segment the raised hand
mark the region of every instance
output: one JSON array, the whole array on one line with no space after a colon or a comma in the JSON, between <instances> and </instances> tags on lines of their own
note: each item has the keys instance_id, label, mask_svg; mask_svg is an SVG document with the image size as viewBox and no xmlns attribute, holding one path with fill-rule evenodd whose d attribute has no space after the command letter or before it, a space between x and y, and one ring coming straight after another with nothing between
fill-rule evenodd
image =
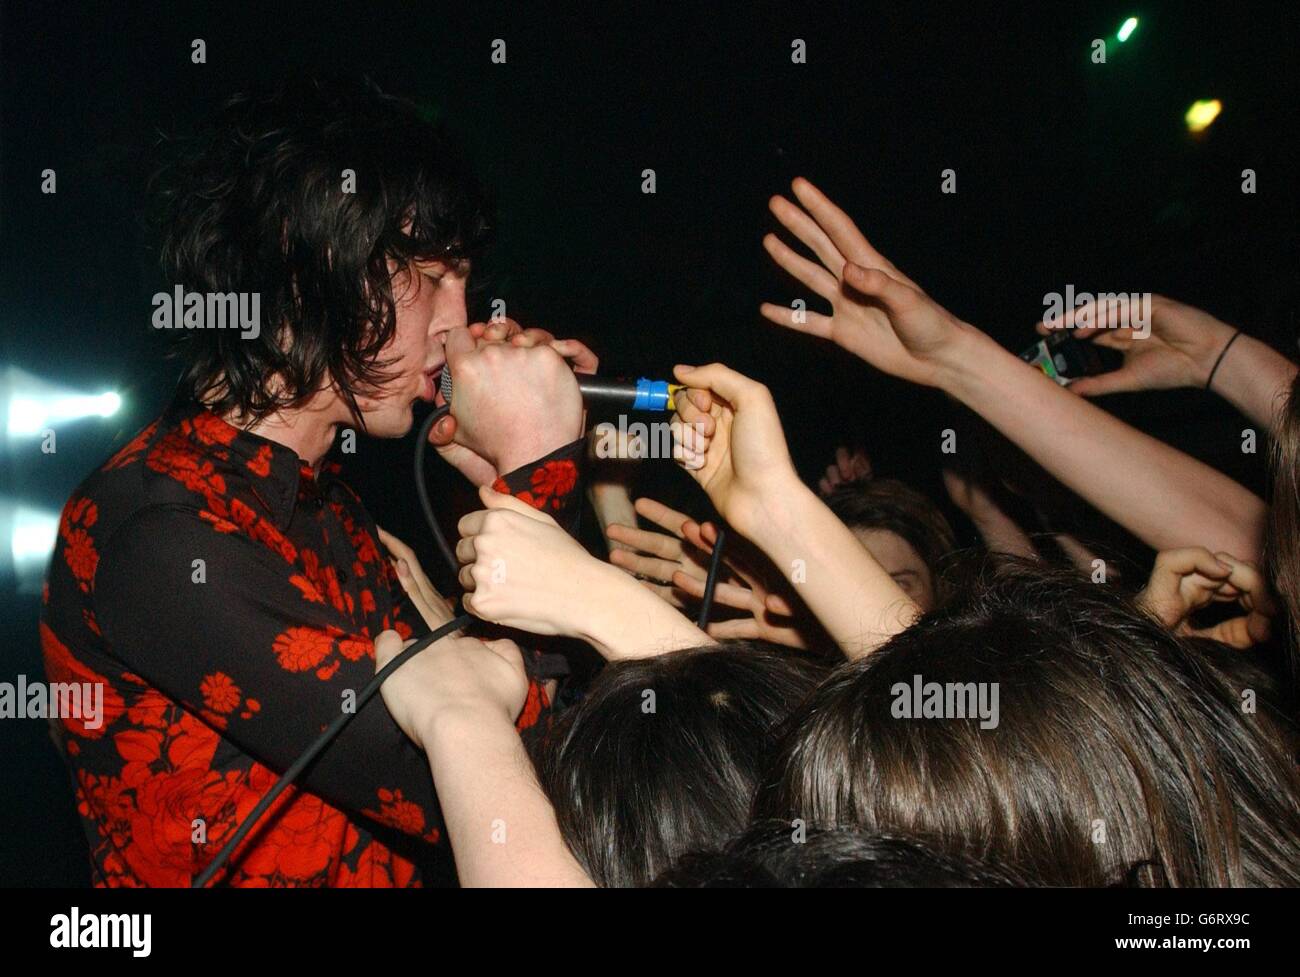
<instances>
[{"instance_id":1,"label":"raised hand","mask_svg":"<svg viewBox=\"0 0 1300 977\"><path fill-rule=\"evenodd\" d=\"M734 580L718 580L714 592L714 604L744 611L748 616L709 622L707 629L709 635L720 640L731 639L762 640L802 649L807 648L809 624L796 610L788 598L770 589L767 581L780 576L765 556L737 534L731 533L722 560L734 576ZM714 524L688 522L683 528L697 550L710 555L719 538ZM671 578L676 587L698 599L704 596L708 574L677 570Z\"/></svg>"},{"instance_id":2,"label":"raised hand","mask_svg":"<svg viewBox=\"0 0 1300 977\"><path fill-rule=\"evenodd\" d=\"M1206 386L1213 364L1237 330L1208 313L1162 296L1152 295L1149 309L1134 308L1126 295L1114 302L1091 302L1066 311L1058 320L1038 322L1036 329L1041 335L1067 328L1074 336L1123 353L1123 366L1113 371L1072 381L1069 390L1088 397L1110 393Z\"/></svg>"},{"instance_id":3,"label":"raised hand","mask_svg":"<svg viewBox=\"0 0 1300 977\"><path fill-rule=\"evenodd\" d=\"M613 522L605 528L609 540L627 548L611 548L610 563L638 578L643 586L675 607L682 608L684 604L671 585L676 573L681 572L701 581L707 578L707 554L686 542L686 526L696 524L689 517L653 499L642 497L634 502L635 512L666 531L655 532Z\"/></svg>"},{"instance_id":4,"label":"raised hand","mask_svg":"<svg viewBox=\"0 0 1300 977\"><path fill-rule=\"evenodd\" d=\"M773 234L765 235L764 246L776 263L832 306L831 315L766 303L761 306L761 315L780 325L830 340L889 375L929 386L945 387L945 373L960 362L955 340L980 331L960 320L929 298L919 286L873 248L850 218L808 181L801 178L791 184L800 206L780 196L772 197L769 207L778 220L816 255L821 264L804 257Z\"/></svg>"},{"instance_id":5,"label":"raised hand","mask_svg":"<svg viewBox=\"0 0 1300 977\"><path fill-rule=\"evenodd\" d=\"M1278 612L1263 577L1255 567L1226 553L1213 554L1200 546L1159 552L1147 585L1137 598L1138 603L1159 621L1179 634L1208 638L1242 649L1267 640L1271 632L1271 619ZM1203 629L1194 629L1189 621L1196 611L1212 602L1237 601L1247 613Z\"/></svg>"},{"instance_id":6,"label":"raised hand","mask_svg":"<svg viewBox=\"0 0 1300 977\"><path fill-rule=\"evenodd\" d=\"M702 367L676 366L676 378L691 389L690 396L678 398L678 410L674 418L674 456L705 491L722 518L749 536L749 527L762 518L766 506L799 481L793 465L773 399L768 388L719 363ZM696 391L707 392L710 396L697 400Z\"/></svg>"},{"instance_id":7,"label":"raised hand","mask_svg":"<svg viewBox=\"0 0 1300 977\"><path fill-rule=\"evenodd\" d=\"M858 447L851 450L843 445L836 449L836 458L834 463L827 467L826 473L818 482L819 493L824 496L829 495L841 486L869 480L872 476L872 468L870 459L864 448Z\"/></svg>"}]
</instances>

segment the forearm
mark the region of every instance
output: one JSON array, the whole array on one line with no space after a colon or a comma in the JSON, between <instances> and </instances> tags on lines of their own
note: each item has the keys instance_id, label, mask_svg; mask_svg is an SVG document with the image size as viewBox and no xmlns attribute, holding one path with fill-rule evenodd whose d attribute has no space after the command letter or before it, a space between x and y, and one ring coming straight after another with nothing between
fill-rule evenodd
<instances>
[{"instance_id":1,"label":"forearm","mask_svg":"<svg viewBox=\"0 0 1300 977\"><path fill-rule=\"evenodd\" d=\"M1264 343L1243 333L1228 348L1210 382L1210 388L1225 399L1250 420L1272 432L1276 430L1288 394L1297 372L1297 365Z\"/></svg>"},{"instance_id":2,"label":"forearm","mask_svg":"<svg viewBox=\"0 0 1300 977\"><path fill-rule=\"evenodd\" d=\"M737 525L736 529L752 541L780 568L845 655L851 659L866 655L912 624L921 611L854 535L810 489L794 478L765 497L763 511Z\"/></svg>"},{"instance_id":3,"label":"forearm","mask_svg":"<svg viewBox=\"0 0 1300 977\"><path fill-rule=\"evenodd\" d=\"M626 485L620 482L592 479L588 487L588 494L608 550L623 549L632 550L633 548L610 539L607 534L607 527L611 524L618 524L633 527L637 527L637 516L635 508Z\"/></svg>"},{"instance_id":4,"label":"forearm","mask_svg":"<svg viewBox=\"0 0 1300 977\"><path fill-rule=\"evenodd\" d=\"M1027 533L1016 522L994 503L990 502L971 507L967 513L989 552L1034 559L1039 555Z\"/></svg>"},{"instance_id":5,"label":"forearm","mask_svg":"<svg viewBox=\"0 0 1300 977\"><path fill-rule=\"evenodd\" d=\"M954 351L945 389L984 418L1068 487L1157 550L1199 545L1254 561L1258 556L1265 514L1263 501L1222 473L1131 427L1087 401L1073 395L981 334L963 337L963 350Z\"/></svg>"},{"instance_id":6,"label":"forearm","mask_svg":"<svg viewBox=\"0 0 1300 977\"><path fill-rule=\"evenodd\" d=\"M1070 534L1058 533L1053 536L1063 552L1075 567L1086 573L1091 573L1095 570L1094 563L1097 559L1096 554Z\"/></svg>"},{"instance_id":7,"label":"forearm","mask_svg":"<svg viewBox=\"0 0 1300 977\"><path fill-rule=\"evenodd\" d=\"M589 887L594 885L564 844L553 810L538 784L521 739L508 719L476 711L438 717L423 738L461 883L465 887Z\"/></svg>"},{"instance_id":8,"label":"forearm","mask_svg":"<svg viewBox=\"0 0 1300 977\"><path fill-rule=\"evenodd\" d=\"M593 579L582 588L583 611L576 615L578 636L592 645L607 660L651 657L677 650L714 644L714 640L675 608L644 587L631 576L612 566L593 559Z\"/></svg>"}]
</instances>

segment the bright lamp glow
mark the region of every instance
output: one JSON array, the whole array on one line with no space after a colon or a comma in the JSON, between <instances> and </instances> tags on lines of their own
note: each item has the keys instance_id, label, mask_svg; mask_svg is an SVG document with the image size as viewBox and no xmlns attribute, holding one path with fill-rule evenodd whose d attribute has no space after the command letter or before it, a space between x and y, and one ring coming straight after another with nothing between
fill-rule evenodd
<instances>
[{"instance_id":1,"label":"bright lamp glow","mask_svg":"<svg viewBox=\"0 0 1300 977\"><path fill-rule=\"evenodd\" d=\"M11 394L8 405L8 432L10 436L34 436L57 424L92 416L111 417L121 408L122 400L119 394L110 391L99 395L35 395Z\"/></svg>"},{"instance_id":2,"label":"bright lamp glow","mask_svg":"<svg viewBox=\"0 0 1300 977\"><path fill-rule=\"evenodd\" d=\"M1128 40L1136 29L1139 22L1137 17L1128 17L1121 26L1117 34L1118 41L1122 43Z\"/></svg>"},{"instance_id":3,"label":"bright lamp glow","mask_svg":"<svg viewBox=\"0 0 1300 977\"><path fill-rule=\"evenodd\" d=\"M14 513L10 545L14 566L20 573L34 569L42 569L53 550L56 541L59 516L56 514L19 505Z\"/></svg>"},{"instance_id":4,"label":"bright lamp glow","mask_svg":"<svg viewBox=\"0 0 1300 977\"><path fill-rule=\"evenodd\" d=\"M1199 133L1204 131L1212 124L1222 111L1222 102L1216 98L1211 100L1199 100L1193 103L1185 115L1185 121L1189 131L1193 133Z\"/></svg>"}]
</instances>

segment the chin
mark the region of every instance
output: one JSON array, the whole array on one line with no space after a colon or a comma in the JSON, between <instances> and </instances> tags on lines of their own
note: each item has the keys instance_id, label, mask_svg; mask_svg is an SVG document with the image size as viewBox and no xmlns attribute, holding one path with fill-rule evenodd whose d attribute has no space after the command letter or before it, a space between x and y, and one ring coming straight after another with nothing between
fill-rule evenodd
<instances>
[{"instance_id":1,"label":"chin","mask_svg":"<svg viewBox=\"0 0 1300 977\"><path fill-rule=\"evenodd\" d=\"M410 406L398 411L386 412L377 416L373 415L367 418L367 433L374 437L385 438L401 438L408 434L413 427L414 417Z\"/></svg>"}]
</instances>

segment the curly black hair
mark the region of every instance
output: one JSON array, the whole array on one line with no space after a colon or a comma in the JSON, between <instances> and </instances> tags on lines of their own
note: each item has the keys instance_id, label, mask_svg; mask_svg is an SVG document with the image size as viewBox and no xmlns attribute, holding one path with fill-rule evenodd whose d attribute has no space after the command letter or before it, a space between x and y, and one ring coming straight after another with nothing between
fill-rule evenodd
<instances>
[{"instance_id":1,"label":"curly black hair","mask_svg":"<svg viewBox=\"0 0 1300 977\"><path fill-rule=\"evenodd\" d=\"M173 153L151 182L161 234L161 259L165 275L187 292L259 294L262 321L255 337L224 329L181 330L182 388L217 411L252 421L298 404L332 382L361 424L356 393L389 380L379 355L397 327L389 261L403 267L416 260L442 259L457 264L475 258L487 244L491 230L490 209L483 191L439 128L426 121L414 103L387 95L367 80L310 78L230 97L203 134L170 143Z\"/></svg>"}]
</instances>

